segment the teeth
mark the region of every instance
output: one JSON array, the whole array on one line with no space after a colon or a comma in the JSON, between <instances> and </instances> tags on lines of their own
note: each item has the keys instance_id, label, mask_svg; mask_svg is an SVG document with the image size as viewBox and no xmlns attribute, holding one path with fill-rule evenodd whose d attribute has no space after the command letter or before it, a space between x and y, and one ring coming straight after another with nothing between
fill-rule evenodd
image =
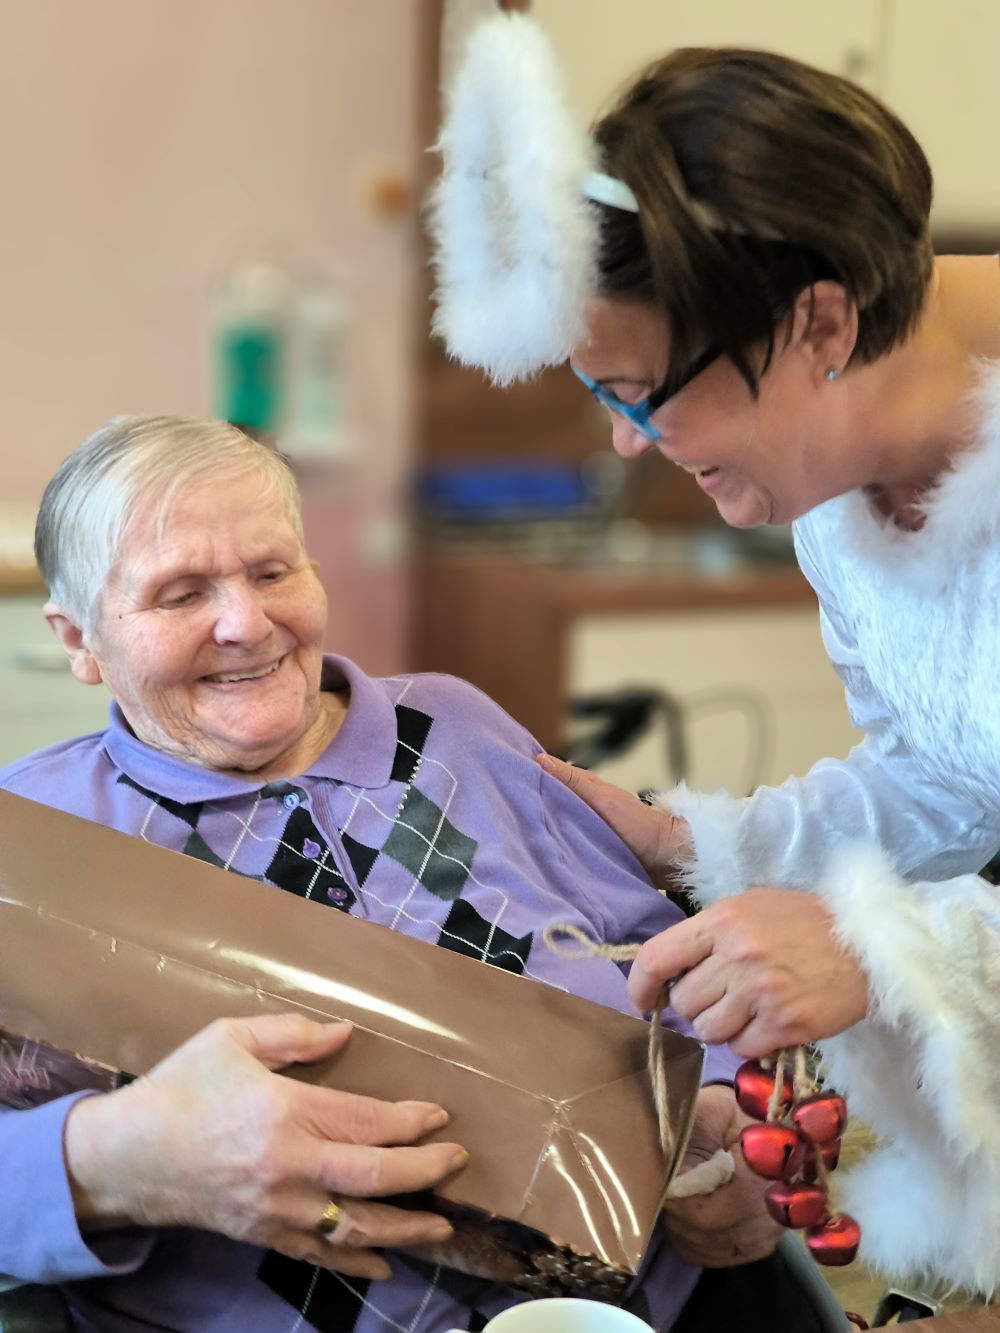
<instances>
[{"instance_id":1,"label":"teeth","mask_svg":"<svg viewBox=\"0 0 1000 1333\"><path fill-rule=\"evenodd\" d=\"M218 683L233 683L245 680L260 679L274 672L278 667L279 663L274 663L269 666L254 672L236 673L220 673L207 677L212 681Z\"/></svg>"}]
</instances>

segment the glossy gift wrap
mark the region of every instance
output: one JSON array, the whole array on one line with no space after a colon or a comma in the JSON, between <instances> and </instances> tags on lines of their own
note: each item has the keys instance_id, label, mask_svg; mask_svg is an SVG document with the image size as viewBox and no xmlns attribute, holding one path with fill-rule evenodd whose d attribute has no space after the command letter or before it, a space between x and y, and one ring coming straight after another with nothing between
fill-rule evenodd
<instances>
[{"instance_id":1,"label":"glossy gift wrap","mask_svg":"<svg viewBox=\"0 0 1000 1333\"><path fill-rule=\"evenodd\" d=\"M468 1245L450 1261L544 1295L588 1290L611 1299L638 1269L690 1128L704 1055L698 1042L664 1031L673 1151L664 1161L647 1070L647 1027L645 1022L262 884L12 795L0 794L0 1029L113 1070L140 1075L212 1019L284 1012L351 1021L356 1029L346 1048L328 1062L295 1070L294 1076L383 1099L426 1099L445 1105L452 1119L440 1136L463 1143L470 1153L469 1166L442 1186L433 1205L455 1219Z\"/></svg>"}]
</instances>

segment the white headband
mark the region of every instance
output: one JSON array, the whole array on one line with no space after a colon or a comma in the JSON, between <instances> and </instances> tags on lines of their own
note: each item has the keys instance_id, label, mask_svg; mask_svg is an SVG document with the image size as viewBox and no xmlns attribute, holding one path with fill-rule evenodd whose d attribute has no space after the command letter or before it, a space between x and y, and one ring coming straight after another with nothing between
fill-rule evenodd
<instances>
[{"instance_id":1,"label":"white headband","mask_svg":"<svg viewBox=\"0 0 1000 1333\"><path fill-rule=\"evenodd\" d=\"M626 211L638 213L639 209L634 193L624 182L600 172L592 172L587 174L582 183L582 191L585 197L599 203Z\"/></svg>"},{"instance_id":2,"label":"white headband","mask_svg":"<svg viewBox=\"0 0 1000 1333\"><path fill-rule=\"evenodd\" d=\"M583 305L595 286L599 215L589 199L633 209L636 203L627 187L595 171L595 148L569 109L555 57L541 26L520 14L500 12L479 23L471 32L451 87L446 90L445 117L438 143L444 168L428 204L437 284L433 330L444 339L451 357L481 369L502 386L564 361L584 336Z\"/></svg>"}]
</instances>

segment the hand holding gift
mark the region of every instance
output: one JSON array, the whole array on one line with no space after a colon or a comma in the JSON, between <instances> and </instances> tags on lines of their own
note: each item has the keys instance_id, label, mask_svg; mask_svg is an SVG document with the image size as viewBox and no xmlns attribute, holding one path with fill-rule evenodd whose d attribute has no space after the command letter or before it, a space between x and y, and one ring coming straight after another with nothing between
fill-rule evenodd
<instances>
[{"instance_id":1,"label":"hand holding gift","mask_svg":"<svg viewBox=\"0 0 1000 1333\"><path fill-rule=\"evenodd\" d=\"M199 1227L349 1274L371 1278L389 1278L391 1270L376 1249L446 1241L453 1229L441 1216L362 1200L429 1189L465 1164L466 1152L454 1143L413 1144L448 1121L444 1109L425 1102L387 1102L275 1076L274 1070L331 1056L350 1040L350 1024L321 1024L294 1014L218 1021L198 1033L139 1080L109 1095L80 1100L66 1121L66 1152L77 1215L84 1231L126 1224Z\"/></svg>"}]
</instances>

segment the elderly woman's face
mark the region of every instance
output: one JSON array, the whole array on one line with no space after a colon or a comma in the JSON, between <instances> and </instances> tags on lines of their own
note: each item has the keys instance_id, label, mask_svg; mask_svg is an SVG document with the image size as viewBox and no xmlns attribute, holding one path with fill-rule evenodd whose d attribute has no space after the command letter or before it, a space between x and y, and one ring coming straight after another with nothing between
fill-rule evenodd
<instances>
[{"instance_id":1,"label":"elderly woman's face","mask_svg":"<svg viewBox=\"0 0 1000 1333\"><path fill-rule=\"evenodd\" d=\"M258 476L200 481L178 496L158 534L156 511L138 515L102 594L99 621L88 651L136 734L148 744L206 767L256 770L293 748L318 720L326 598L279 496L263 492Z\"/></svg>"}]
</instances>

